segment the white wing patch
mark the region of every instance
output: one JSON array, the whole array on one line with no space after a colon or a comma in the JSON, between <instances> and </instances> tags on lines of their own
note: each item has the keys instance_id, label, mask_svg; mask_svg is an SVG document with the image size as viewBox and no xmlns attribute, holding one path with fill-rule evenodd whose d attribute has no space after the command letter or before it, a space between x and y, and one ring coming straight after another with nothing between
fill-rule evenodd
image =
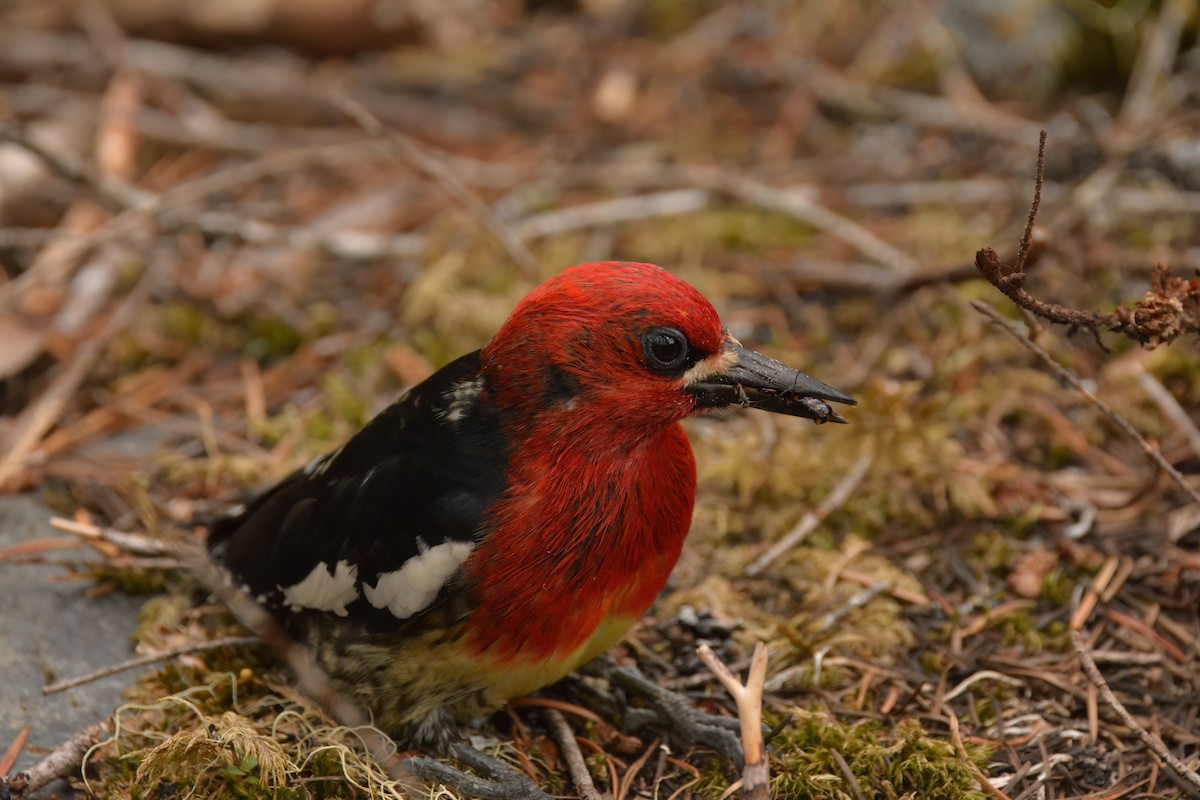
<instances>
[{"instance_id":1,"label":"white wing patch","mask_svg":"<svg viewBox=\"0 0 1200 800\"><path fill-rule=\"evenodd\" d=\"M471 380L463 380L456 383L442 396L447 403L446 407L435 412L439 419L453 423L463 418L470 410L476 401L483 387L482 379Z\"/></svg>"},{"instance_id":2,"label":"white wing patch","mask_svg":"<svg viewBox=\"0 0 1200 800\"><path fill-rule=\"evenodd\" d=\"M405 619L429 606L433 602L441 588L467 558L473 548L473 544L468 542L445 542L430 548L420 546L424 543L418 540L420 554L408 560L397 570L380 574L375 586L363 583L365 598L376 608L387 608L397 619Z\"/></svg>"},{"instance_id":3,"label":"white wing patch","mask_svg":"<svg viewBox=\"0 0 1200 800\"><path fill-rule=\"evenodd\" d=\"M347 616L348 612L346 606L358 598L358 592L356 588L357 574L357 566L339 560L332 571L326 563L319 563L300 583L281 589L288 605L295 609L299 608L330 611L339 616Z\"/></svg>"}]
</instances>

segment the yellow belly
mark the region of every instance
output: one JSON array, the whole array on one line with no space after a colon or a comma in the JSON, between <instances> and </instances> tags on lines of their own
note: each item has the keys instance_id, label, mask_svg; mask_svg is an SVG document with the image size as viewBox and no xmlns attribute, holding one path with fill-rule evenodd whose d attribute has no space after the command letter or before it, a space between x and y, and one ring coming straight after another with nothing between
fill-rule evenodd
<instances>
[{"instance_id":1,"label":"yellow belly","mask_svg":"<svg viewBox=\"0 0 1200 800\"><path fill-rule=\"evenodd\" d=\"M634 617L611 615L603 620L584 644L565 656L539 661L491 661L486 654L469 653L459 630L435 632L389 645L358 642L335 649L321 646L326 642L316 643L321 663L345 691L370 712L376 725L389 733L422 741L445 735L441 730L451 719L470 720L495 711L511 699L524 696L554 682L611 648L638 621Z\"/></svg>"},{"instance_id":2,"label":"yellow belly","mask_svg":"<svg viewBox=\"0 0 1200 800\"><path fill-rule=\"evenodd\" d=\"M626 617L610 616L604 619L585 643L563 659L528 665L516 670L512 664L493 665L489 670L491 677L489 695L495 699L496 708L509 700L527 695L564 677L571 672L607 651L618 642L638 620Z\"/></svg>"}]
</instances>

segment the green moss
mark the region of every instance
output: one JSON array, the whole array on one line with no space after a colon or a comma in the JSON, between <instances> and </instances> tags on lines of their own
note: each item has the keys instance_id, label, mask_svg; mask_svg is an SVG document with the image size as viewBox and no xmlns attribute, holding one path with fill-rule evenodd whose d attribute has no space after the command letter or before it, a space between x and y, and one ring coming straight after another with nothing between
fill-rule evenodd
<instances>
[{"instance_id":1,"label":"green moss","mask_svg":"<svg viewBox=\"0 0 1200 800\"><path fill-rule=\"evenodd\" d=\"M703 263L714 257L726 260L739 254L792 253L808 246L813 238L811 229L788 216L748 208L731 207L709 209L691 214L645 222L630 223L623 228L619 248L623 252L636 253L639 260L672 265Z\"/></svg>"},{"instance_id":2,"label":"green moss","mask_svg":"<svg viewBox=\"0 0 1200 800\"><path fill-rule=\"evenodd\" d=\"M667 39L680 34L694 25L696 21L712 11L718 5L712 0L648 0L637 5L641 25L648 35L656 39Z\"/></svg>"},{"instance_id":3,"label":"green moss","mask_svg":"<svg viewBox=\"0 0 1200 800\"><path fill-rule=\"evenodd\" d=\"M367 401L363 394L355 389L345 377L336 373L328 373L322 378L321 386L327 397L329 413L334 417L344 421L355 429L362 428L369 420L371 415ZM326 434L326 439L332 430L319 431Z\"/></svg>"},{"instance_id":4,"label":"green moss","mask_svg":"<svg viewBox=\"0 0 1200 800\"><path fill-rule=\"evenodd\" d=\"M1025 654L1033 655L1048 649L1058 651L1067 651L1070 647L1069 632L1064 622L1055 621L1043 627L1039 625L1030 609L1008 615L998 622L997 628L1003 645L1019 648Z\"/></svg>"},{"instance_id":5,"label":"green moss","mask_svg":"<svg viewBox=\"0 0 1200 800\"><path fill-rule=\"evenodd\" d=\"M1007 532L998 528L990 528L973 534L966 554L970 562L998 577L1005 574L1018 555L1016 544Z\"/></svg>"},{"instance_id":6,"label":"green moss","mask_svg":"<svg viewBox=\"0 0 1200 800\"><path fill-rule=\"evenodd\" d=\"M1195 349L1187 346L1160 347L1147 358L1147 370L1166 387L1185 408L1194 408L1200 405L1200 359L1195 359Z\"/></svg>"},{"instance_id":7,"label":"green moss","mask_svg":"<svg viewBox=\"0 0 1200 800\"><path fill-rule=\"evenodd\" d=\"M820 713L795 710L789 724L771 743L776 755L772 757L772 796L782 799L845 800L861 796L899 800L903 798L922 798L926 800L983 800L986 796L969 765L963 762L951 743L932 738L916 720L902 720L889 730L874 721L845 724ZM699 796L717 799L727 787L727 781L715 770L709 770L696 786ZM990 753L986 748L968 746L968 753L979 768L985 767ZM853 776L855 786L847 776L838 755Z\"/></svg>"},{"instance_id":8,"label":"green moss","mask_svg":"<svg viewBox=\"0 0 1200 800\"><path fill-rule=\"evenodd\" d=\"M1041 592L1041 598L1052 605L1064 608L1068 606L1071 601L1076 582L1061 570L1050 570L1044 577Z\"/></svg>"},{"instance_id":9,"label":"green moss","mask_svg":"<svg viewBox=\"0 0 1200 800\"><path fill-rule=\"evenodd\" d=\"M243 351L246 355L259 361L266 361L285 356L294 352L304 341L305 335L281 319L272 317L257 315L250 315L243 322L247 338Z\"/></svg>"}]
</instances>

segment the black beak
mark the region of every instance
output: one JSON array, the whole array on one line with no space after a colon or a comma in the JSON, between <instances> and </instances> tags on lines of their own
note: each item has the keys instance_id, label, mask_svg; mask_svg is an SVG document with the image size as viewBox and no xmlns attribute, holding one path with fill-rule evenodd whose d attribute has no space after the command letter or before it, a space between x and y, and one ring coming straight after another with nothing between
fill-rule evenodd
<instances>
[{"instance_id":1,"label":"black beak","mask_svg":"<svg viewBox=\"0 0 1200 800\"><path fill-rule=\"evenodd\" d=\"M735 365L724 373L693 382L685 388L696 394L701 406L716 408L735 404L767 411L809 418L820 424L826 422L845 423L849 422L830 407L828 401L854 406L857 402L849 396L813 378L764 355L744 348L728 340L724 348L736 356Z\"/></svg>"}]
</instances>

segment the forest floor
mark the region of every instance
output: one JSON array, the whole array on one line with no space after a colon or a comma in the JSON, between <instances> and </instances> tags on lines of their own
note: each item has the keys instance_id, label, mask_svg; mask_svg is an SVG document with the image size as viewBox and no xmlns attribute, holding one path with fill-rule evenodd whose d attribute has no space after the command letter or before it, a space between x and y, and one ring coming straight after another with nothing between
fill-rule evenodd
<instances>
[{"instance_id":1,"label":"forest floor","mask_svg":"<svg viewBox=\"0 0 1200 800\"><path fill-rule=\"evenodd\" d=\"M76 604L110 592L144 595L134 640L139 655L168 654L126 691L127 703L68 743L52 770L101 797L388 797L404 791L374 736L345 726L296 688L291 671L258 646L160 541L199 541L192 519L218 512L339 444L407 388L456 356L484 345L527 290L571 263L613 259L658 262L700 288L738 339L855 396L847 427L748 412L687 423L700 471L694 528L666 592L609 660L631 664L709 712L735 714L732 700L694 653L704 643L739 674L759 641L770 655L763 700L777 798L1200 798L1200 283L1200 13L1189 0L890 4L859 0L412 4L388 34L354 2L322 19L304 15L321 3L281 4L261 28L136 2L0 4L0 489L37 496L64 518L0 550L1 586L84 577ZM494 717L473 736L559 797L584 794L565 769L566 750L580 748L596 790L610 797L723 797L740 775L715 754L653 729L624 731L590 700L610 692L602 676L571 679ZM35 762L17 731L0 732L0 776ZM1047 130L1039 216L1021 247L1036 183L1040 130ZM68 632L92 617L63 613L55 623ZM97 651L83 659L98 670L116 656ZM563 737L547 700L575 731ZM46 684L75 676L44 669Z\"/></svg>"}]
</instances>

